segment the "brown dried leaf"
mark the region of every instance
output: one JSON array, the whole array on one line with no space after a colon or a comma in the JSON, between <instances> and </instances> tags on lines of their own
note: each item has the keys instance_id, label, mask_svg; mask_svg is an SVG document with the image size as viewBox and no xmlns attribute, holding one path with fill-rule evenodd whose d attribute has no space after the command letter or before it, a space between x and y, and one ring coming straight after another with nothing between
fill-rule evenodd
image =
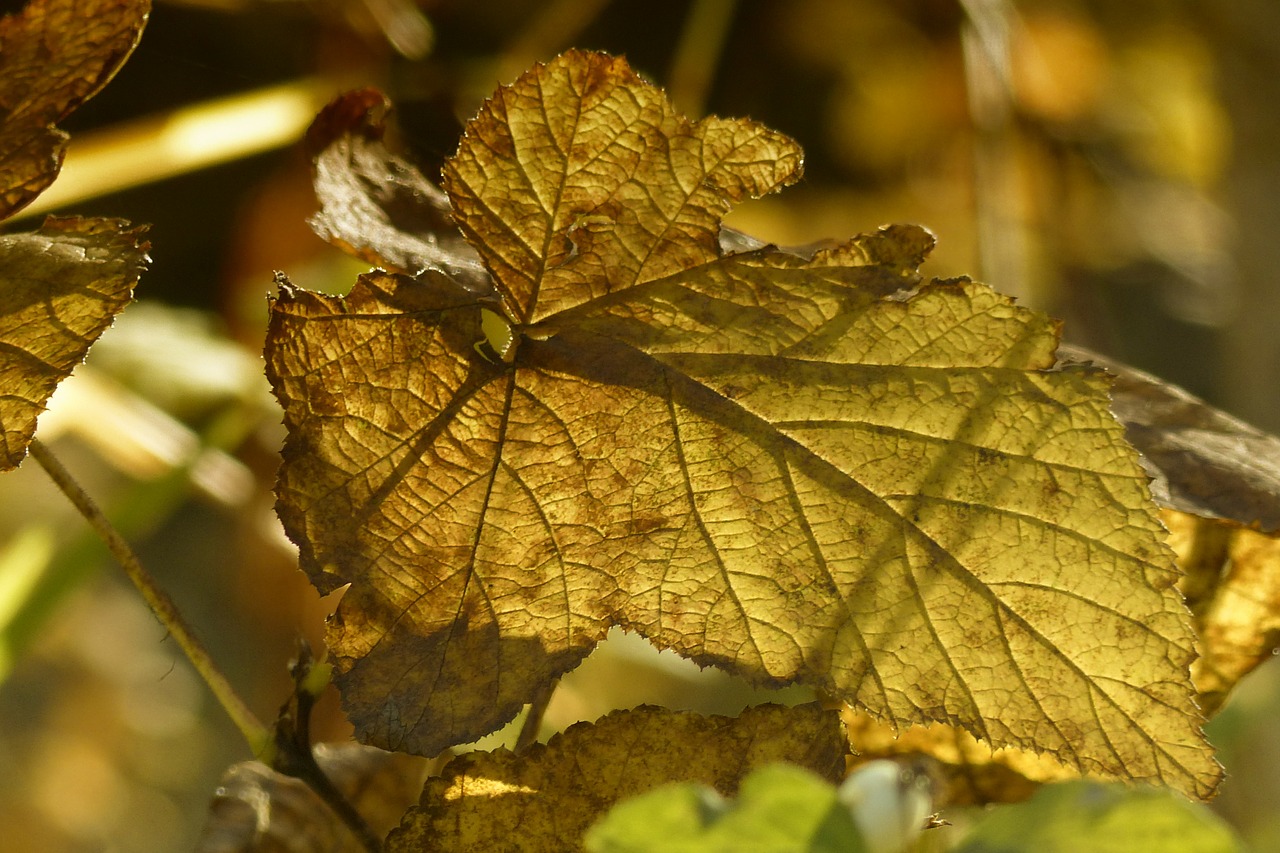
<instances>
[{"instance_id":1,"label":"brown dried leaf","mask_svg":"<svg viewBox=\"0 0 1280 853\"><path fill-rule=\"evenodd\" d=\"M5 219L25 206L51 184L60 169L68 136L54 125L97 92L110 80L135 47L149 15L150 0L32 0L21 13L0 19L0 219Z\"/></svg>"},{"instance_id":2,"label":"brown dried leaf","mask_svg":"<svg viewBox=\"0 0 1280 853\"><path fill-rule=\"evenodd\" d=\"M37 418L56 387L84 358L90 346L131 299L132 290L149 259L144 227L132 228L122 220L49 217L37 232L0 236L0 432L4 437L0 453L0 470L12 469L21 462L36 428Z\"/></svg>"},{"instance_id":3,"label":"brown dried leaf","mask_svg":"<svg viewBox=\"0 0 1280 853\"><path fill-rule=\"evenodd\" d=\"M484 853L510 849L564 851L581 849L583 832L616 802L669 782L692 781L709 785L728 797L734 794L742 778L754 768L780 761L798 764L833 782L843 777L844 743L837 714L813 704L794 707L767 705L745 709L738 718L710 717L649 707L612 713L595 723L581 723L518 755L505 750L466 754L450 762L439 776L428 780L419 805L406 814L399 828L387 838L388 853L448 850L452 853Z\"/></svg>"},{"instance_id":4,"label":"brown dried leaf","mask_svg":"<svg viewBox=\"0 0 1280 853\"><path fill-rule=\"evenodd\" d=\"M480 294L434 270L418 278L371 273L342 300L285 287L273 305L267 367L289 428L277 508L311 578L325 592L350 583L328 634L346 707L362 736L379 745L429 754L497 728L552 679L578 663L615 623L700 663L717 665L762 686L806 682L898 725L938 721L960 726L996 745L1041 749L1082 770L1152 780L1207 796L1219 775L1191 700L1191 625L1137 457L1108 409L1108 377L1091 367L1056 368L1057 324L972 281L922 281L915 269L933 243L921 228L897 226L804 257L770 249L723 255L719 219L732 203L796 181L802 156L793 141L751 122L711 118L691 124L617 59L574 51L499 90L470 124L445 177L457 220L493 275L494 291Z\"/></svg>"},{"instance_id":5,"label":"brown dried leaf","mask_svg":"<svg viewBox=\"0 0 1280 853\"><path fill-rule=\"evenodd\" d=\"M366 853L363 846L325 803L301 780L278 773L260 762L250 761L233 765L224 775L210 807L210 813L196 848L196 853ZM357 744L320 744L314 749L318 764L379 837L384 836L415 801L433 762L425 759L383 751Z\"/></svg>"},{"instance_id":6,"label":"brown dried leaf","mask_svg":"<svg viewBox=\"0 0 1280 853\"><path fill-rule=\"evenodd\" d=\"M1126 427L1127 438L1141 452L1158 502L1182 513L1235 522L1270 533L1280 532L1280 438L1269 435L1211 406L1182 389L1153 376L1078 347L1063 347L1062 354L1079 361L1094 361L1118 376L1112 388L1114 413Z\"/></svg>"},{"instance_id":7,"label":"brown dried leaf","mask_svg":"<svg viewBox=\"0 0 1280 853\"><path fill-rule=\"evenodd\" d=\"M445 273L477 293L492 293L492 285L474 249L460 236L452 222L448 199L440 189L424 178L417 168L390 153L382 143L390 103L379 91L367 89L345 93L327 106L312 123L306 139L313 158L315 191L323 207L310 221L314 230L326 240L356 256L392 271L417 275L429 270Z\"/></svg>"}]
</instances>

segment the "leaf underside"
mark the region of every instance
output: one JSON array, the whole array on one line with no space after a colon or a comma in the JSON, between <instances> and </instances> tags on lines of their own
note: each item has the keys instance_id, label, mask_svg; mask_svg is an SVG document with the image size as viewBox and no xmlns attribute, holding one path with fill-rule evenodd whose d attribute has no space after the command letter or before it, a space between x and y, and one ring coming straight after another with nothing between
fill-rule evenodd
<instances>
[{"instance_id":1,"label":"leaf underside","mask_svg":"<svg viewBox=\"0 0 1280 853\"><path fill-rule=\"evenodd\" d=\"M0 472L19 465L35 432L37 418L56 387L84 358L90 346L131 299L133 288L148 261L145 228L133 228L119 219L50 218L35 232L0 236L0 438Z\"/></svg>"},{"instance_id":2,"label":"leaf underside","mask_svg":"<svg viewBox=\"0 0 1280 853\"><path fill-rule=\"evenodd\" d=\"M151 0L31 0L21 13L0 19L0 219L7 218L29 203L53 182L60 170L68 136L54 125L105 86L132 52L147 21Z\"/></svg>"},{"instance_id":3,"label":"leaf underside","mask_svg":"<svg viewBox=\"0 0 1280 853\"><path fill-rule=\"evenodd\" d=\"M374 271L342 299L282 286L268 331L267 367L288 428L277 508L312 580L323 592L350 584L328 634L345 706L363 739L385 747L429 754L497 728L552 679L576 665L614 624L760 685L810 684L896 725L934 721L957 725L994 745L1039 749L1080 770L1160 781L1205 797L1220 776L1191 699L1192 632L1145 476L1108 407L1108 377L1092 366L1055 367L1056 323L973 281L926 281L916 272L933 239L915 226L893 226L803 258L768 247L734 254L720 250L720 219L732 204L797 181L802 157L794 141L749 121L683 119L619 59L573 51L500 89L470 124L443 177L456 221L492 276L487 289L429 261L418 276ZM495 315L510 325L510 346L491 332Z\"/></svg>"}]
</instances>

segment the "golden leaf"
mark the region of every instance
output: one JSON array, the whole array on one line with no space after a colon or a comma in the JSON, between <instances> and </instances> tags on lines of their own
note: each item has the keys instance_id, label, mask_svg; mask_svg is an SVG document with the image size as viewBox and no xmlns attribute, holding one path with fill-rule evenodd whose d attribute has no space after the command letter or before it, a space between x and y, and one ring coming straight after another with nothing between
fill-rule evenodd
<instances>
[{"instance_id":1,"label":"golden leaf","mask_svg":"<svg viewBox=\"0 0 1280 853\"><path fill-rule=\"evenodd\" d=\"M1280 538L1225 521L1201 517L1166 509L1161 514L1171 533L1170 542L1185 573L1181 586L1194 615L1194 623L1201 642L1201 655L1191 667L1200 707L1208 714L1214 714L1240 679L1280 650Z\"/></svg>"},{"instance_id":2,"label":"golden leaf","mask_svg":"<svg viewBox=\"0 0 1280 853\"><path fill-rule=\"evenodd\" d=\"M583 832L615 803L668 782L699 781L726 795L734 794L742 778L752 769L783 760L798 765L836 782L842 776L844 746L837 715L813 704L794 707L767 705L745 709L738 718L710 717L649 707L612 713L595 723L580 723L518 755L504 749L491 753L469 753L451 761L438 777L429 778L419 805L409 811L387 840L388 853L445 849L456 853L485 853L512 848L515 838L521 850L581 850Z\"/></svg>"},{"instance_id":3,"label":"golden leaf","mask_svg":"<svg viewBox=\"0 0 1280 853\"><path fill-rule=\"evenodd\" d=\"M801 152L792 140L749 121L685 120L618 59L573 51L501 88L470 124L444 175L455 218L493 276L488 289L429 268L420 277L372 272L341 300L283 286L272 308L267 367L288 426L277 508L311 578L324 591L350 584L328 633L347 712L370 743L429 754L497 728L546 683L577 664L613 624L759 685L810 684L898 726L935 721L959 726L994 745L1040 750L1079 770L1160 781L1205 797L1220 774L1201 732L1188 673L1195 641L1139 461L1108 408L1108 377L1091 366L1056 367L1057 324L972 281L923 281L916 270L933 241L923 229L897 225L803 257L769 248L723 252L719 219L733 202L776 190L800 177Z\"/></svg>"},{"instance_id":4,"label":"golden leaf","mask_svg":"<svg viewBox=\"0 0 1280 853\"><path fill-rule=\"evenodd\" d=\"M0 390L0 431L3 441L0 470L12 469L22 462L36 427L37 418L56 387L85 356L90 346L131 299L133 288L148 260L148 244L141 239L146 228L131 228L121 220L49 217L37 232L0 236Z\"/></svg>"}]
</instances>

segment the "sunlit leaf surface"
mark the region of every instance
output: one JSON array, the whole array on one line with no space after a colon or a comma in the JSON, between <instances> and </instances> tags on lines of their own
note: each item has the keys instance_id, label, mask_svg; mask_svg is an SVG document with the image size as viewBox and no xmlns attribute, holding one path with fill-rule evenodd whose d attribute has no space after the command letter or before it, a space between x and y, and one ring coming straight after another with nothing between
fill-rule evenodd
<instances>
[{"instance_id":1,"label":"sunlit leaf surface","mask_svg":"<svg viewBox=\"0 0 1280 853\"><path fill-rule=\"evenodd\" d=\"M497 850L579 850L585 830L617 802L671 781L693 781L708 785L724 795L734 795L742 778L752 769L783 760L798 765L831 782L842 776L844 746L837 715L813 705L790 707L767 705L747 709L737 718L709 717L648 707L614 713L594 723L578 724L519 755L506 751L466 754L450 762L439 776L428 780L419 806L410 810L388 840L388 853L406 853L442 849L460 853L486 853Z\"/></svg>"},{"instance_id":2,"label":"sunlit leaf surface","mask_svg":"<svg viewBox=\"0 0 1280 853\"><path fill-rule=\"evenodd\" d=\"M83 102L98 92L111 78L134 49L150 12L150 0L32 0L21 13L0 20L0 219L6 218L29 203L55 179L62 163L68 135L54 126Z\"/></svg>"},{"instance_id":3,"label":"sunlit leaf surface","mask_svg":"<svg viewBox=\"0 0 1280 853\"><path fill-rule=\"evenodd\" d=\"M49 218L37 232L0 236L0 430L4 435L0 471L18 466L35 431L37 418L56 387L86 355L88 349L130 299L135 285L148 260L143 228L131 228L124 221L107 219Z\"/></svg>"},{"instance_id":4,"label":"sunlit leaf surface","mask_svg":"<svg viewBox=\"0 0 1280 853\"><path fill-rule=\"evenodd\" d=\"M324 591L350 584L329 632L345 706L365 739L380 745L429 754L496 728L551 679L577 664L613 624L763 685L809 683L896 725L933 721L956 724L995 745L1041 749L1077 769L1164 782L1206 796L1219 777L1191 698L1192 630L1143 471L1108 408L1107 376L1091 366L1056 367L1057 325L975 282L922 280L916 269L933 242L921 228L895 226L804 257L767 248L726 255L719 245L719 220L732 204L798 180L802 155L792 140L749 121L686 121L619 59L574 51L500 89L470 124L444 175L455 218L493 276L489 291L431 268L419 277L373 272L341 299L284 286L272 309L267 366L289 429L277 508L311 578Z\"/></svg>"}]
</instances>

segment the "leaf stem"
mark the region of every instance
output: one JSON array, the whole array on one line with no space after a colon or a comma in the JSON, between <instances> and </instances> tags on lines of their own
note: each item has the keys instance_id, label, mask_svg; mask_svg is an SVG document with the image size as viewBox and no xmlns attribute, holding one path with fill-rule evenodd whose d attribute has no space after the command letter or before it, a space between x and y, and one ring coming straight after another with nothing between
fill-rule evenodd
<instances>
[{"instance_id":1,"label":"leaf stem","mask_svg":"<svg viewBox=\"0 0 1280 853\"><path fill-rule=\"evenodd\" d=\"M523 722L513 752L520 753L537 741L543 719L553 694L558 684L558 678L543 685L539 691L534 695L530 704L530 709Z\"/></svg>"},{"instance_id":2,"label":"leaf stem","mask_svg":"<svg viewBox=\"0 0 1280 853\"><path fill-rule=\"evenodd\" d=\"M341 792L318 764L312 747L309 726L313 707L330 678L332 668L326 663L318 663L313 659L309 645L303 640L300 644L298 657L290 666L295 688L289 699L281 709L274 728L274 750L271 765L274 770L302 781L336 814L368 853L383 853L382 841L347 797Z\"/></svg>"},{"instance_id":3,"label":"leaf stem","mask_svg":"<svg viewBox=\"0 0 1280 853\"><path fill-rule=\"evenodd\" d=\"M30 453L101 538L158 619L174 638L247 741L256 758L266 754L273 746L271 733L257 718L214 662L206 649L182 617L175 604L143 567L133 550L71 474L42 442L34 438L29 445Z\"/></svg>"}]
</instances>

